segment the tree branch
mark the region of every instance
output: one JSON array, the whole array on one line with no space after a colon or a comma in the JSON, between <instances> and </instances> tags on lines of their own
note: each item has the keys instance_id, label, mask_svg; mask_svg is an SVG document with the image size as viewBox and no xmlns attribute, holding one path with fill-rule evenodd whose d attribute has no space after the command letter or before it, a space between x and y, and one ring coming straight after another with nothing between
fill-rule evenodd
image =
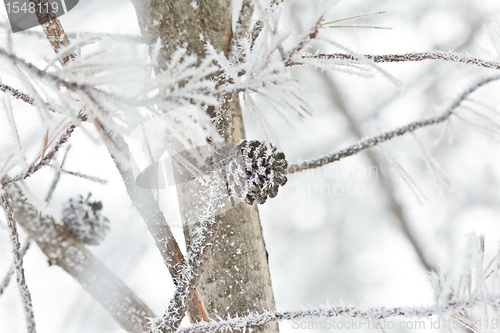
<instances>
[{"instance_id":1,"label":"tree branch","mask_svg":"<svg viewBox=\"0 0 500 333\"><path fill-rule=\"evenodd\" d=\"M180 272L185 266L185 259L175 238L170 228L151 191L140 187L136 183L131 169L129 148L123 137L119 135L109 136L97 121L99 131L106 139L104 141L108 146L111 155L124 181L127 191L132 202L145 222L149 231L153 238L176 285L183 279ZM204 307L201 301L199 293L195 290L190 298L186 300L190 318L197 321L208 321L208 316ZM111 153L110 144L119 148L124 158L119 159Z\"/></svg>"},{"instance_id":2,"label":"tree branch","mask_svg":"<svg viewBox=\"0 0 500 333\"><path fill-rule=\"evenodd\" d=\"M34 100L33 99L33 98L16 89L4 84L0 84L0 91L2 91L5 93L9 93L14 97L17 99L22 100L27 103L31 105L33 105Z\"/></svg>"},{"instance_id":3,"label":"tree branch","mask_svg":"<svg viewBox=\"0 0 500 333\"><path fill-rule=\"evenodd\" d=\"M262 325L269 322L289 321L303 319L340 317L361 318L370 320L376 322L392 318L428 318L432 316L437 316L450 314L464 310L484 306L496 306L500 305L500 295L489 295L479 298L472 298L464 300L455 301L451 301L446 304L440 304L424 307L398 307L388 308L384 307L362 308L339 306L335 306L327 308L319 308L300 311L266 312L261 314L237 318L232 318L215 322L195 324L184 328L180 328L176 333L194 333L242 330L248 328Z\"/></svg>"},{"instance_id":4,"label":"tree branch","mask_svg":"<svg viewBox=\"0 0 500 333\"><path fill-rule=\"evenodd\" d=\"M34 163L30 166L28 170L8 180L1 181L2 187L6 187L11 185L21 180L23 180L29 177L37 171L43 167L49 164L59 150L67 141L70 137L77 125L71 124L61 136L50 152L44 155L38 163Z\"/></svg>"},{"instance_id":5,"label":"tree branch","mask_svg":"<svg viewBox=\"0 0 500 333\"><path fill-rule=\"evenodd\" d=\"M356 61L362 59L369 59L376 63L405 62L411 62L429 60L442 60L459 63L475 65L481 67L500 70L500 62L485 61L477 58L466 56L454 52L432 51L430 52L424 52L400 54L378 55L362 55L361 57L357 57L350 54L339 53L333 54L324 54L306 55L302 58L309 58L327 60L349 60ZM286 62L286 66L302 65L302 63L290 60Z\"/></svg>"},{"instance_id":6,"label":"tree branch","mask_svg":"<svg viewBox=\"0 0 500 333\"><path fill-rule=\"evenodd\" d=\"M23 265L23 255L21 254L20 247L19 236L17 232L16 221L14 218L14 211L11 199L7 193L5 193L0 197L0 201L3 207L7 219L7 223L10 231L10 239L12 244L12 248L14 256L14 263L13 267L17 277L17 281L26 321L28 333L36 333L36 326L31 296L26 282Z\"/></svg>"},{"instance_id":7,"label":"tree branch","mask_svg":"<svg viewBox=\"0 0 500 333\"><path fill-rule=\"evenodd\" d=\"M4 291L10 283L11 277L14 273L15 269L15 263L13 262L7 273L2 281L1 280L0 287L0 296L2 295ZM20 250L21 257L24 258L25 255L31 243L31 239L29 238L28 238Z\"/></svg>"},{"instance_id":8,"label":"tree branch","mask_svg":"<svg viewBox=\"0 0 500 333\"><path fill-rule=\"evenodd\" d=\"M467 89L457 98L455 100L445 112L438 116L429 118L422 120L413 122L388 132L383 133L373 137L368 138L337 152L329 154L314 160L307 161L297 164L291 164L287 170L287 174L295 173L296 172L319 167L339 160L346 157L354 155L362 151L394 138L427 126L435 125L445 121L452 115L454 111L468 96L481 87L489 83L500 80L500 74L482 79Z\"/></svg>"},{"instance_id":9,"label":"tree branch","mask_svg":"<svg viewBox=\"0 0 500 333\"><path fill-rule=\"evenodd\" d=\"M200 275L200 271L204 262L203 254L215 235L214 227L221 225L216 223L215 216L222 202L225 198L225 190L226 184L219 172L216 172L213 177L206 186L209 192L208 200L203 200L205 203L201 216L199 218L199 225L195 233L197 236L189 246L187 260L181 268L179 281L173 297L169 305L162 318L156 322L152 323L152 329L162 332L176 331L180 324L186 309L186 300L192 298L194 292L195 292Z\"/></svg>"}]
</instances>

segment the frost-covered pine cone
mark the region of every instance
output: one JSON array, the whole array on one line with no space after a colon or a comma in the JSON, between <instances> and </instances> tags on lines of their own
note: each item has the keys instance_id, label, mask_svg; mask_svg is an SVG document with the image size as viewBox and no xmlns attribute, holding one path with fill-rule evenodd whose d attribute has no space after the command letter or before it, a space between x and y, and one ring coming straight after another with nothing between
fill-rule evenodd
<instances>
[{"instance_id":1,"label":"frost-covered pine cone","mask_svg":"<svg viewBox=\"0 0 500 333\"><path fill-rule=\"evenodd\" d=\"M91 194L89 194L85 200L81 195L75 198L70 198L63 210L62 217L63 226L68 230L80 241L86 244L93 245L98 245L104 238L109 228L109 220L101 215L102 203L101 201L89 201Z\"/></svg>"},{"instance_id":2,"label":"frost-covered pine cone","mask_svg":"<svg viewBox=\"0 0 500 333\"><path fill-rule=\"evenodd\" d=\"M230 160L227 164L225 168L226 177L231 194L245 201L246 203L251 204L255 201L259 204L265 203L268 197L272 198L277 195L279 185L284 186L287 181L285 174L288 165L283 152L279 151L273 146L268 147L264 142L244 140L236 145Z\"/></svg>"}]
</instances>

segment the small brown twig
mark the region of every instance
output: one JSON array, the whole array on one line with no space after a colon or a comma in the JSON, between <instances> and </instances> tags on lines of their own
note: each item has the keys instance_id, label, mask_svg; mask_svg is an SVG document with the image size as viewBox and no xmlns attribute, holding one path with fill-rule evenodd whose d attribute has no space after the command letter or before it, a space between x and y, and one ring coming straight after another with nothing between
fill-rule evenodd
<instances>
[{"instance_id":1,"label":"small brown twig","mask_svg":"<svg viewBox=\"0 0 500 333\"><path fill-rule=\"evenodd\" d=\"M38 21L42 28L49 42L52 46L56 54L59 53L60 49L69 45L70 43L68 38L60 22L54 13L50 12L50 6L42 6L49 3L45 0L30 0L30 2L35 4L35 9L39 9L35 11ZM61 64L64 66L72 60L76 58L75 52L61 58ZM49 8L49 12L45 11Z\"/></svg>"},{"instance_id":2,"label":"small brown twig","mask_svg":"<svg viewBox=\"0 0 500 333\"><path fill-rule=\"evenodd\" d=\"M0 84L0 91L4 92L5 93L10 93L10 95L17 99L21 100L31 105L33 105L34 101L34 99L26 94L25 94L19 90L16 89L4 84Z\"/></svg>"},{"instance_id":3,"label":"small brown twig","mask_svg":"<svg viewBox=\"0 0 500 333\"><path fill-rule=\"evenodd\" d=\"M43 167L49 164L59 150L68 140L75 129L77 125L71 124L61 136L50 152L43 156L40 161L31 165L28 170L10 179L1 181L2 187L6 187L11 185L21 180L23 180L29 177L37 171Z\"/></svg>"},{"instance_id":4,"label":"small brown twig","mask_svg":"<svg viewBox=\"0 0 500 333\"><path fill-rule=\"evenodd\" d=\"M15 271L15 263L13 262L4 278L0 283L0 297L9 284L11 280L11 278ZM25 258L24 257L28 250L31 243L31 239L28 237L26 241L24 243L20 250L21 257Z\"/></svg>"}]
</instances>

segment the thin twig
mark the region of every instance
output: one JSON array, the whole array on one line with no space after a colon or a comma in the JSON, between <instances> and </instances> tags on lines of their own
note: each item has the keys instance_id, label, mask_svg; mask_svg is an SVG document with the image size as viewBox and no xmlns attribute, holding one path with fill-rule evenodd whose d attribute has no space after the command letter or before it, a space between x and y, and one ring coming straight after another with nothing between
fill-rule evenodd
<instances>
[{"instance_id":1,"label":"thin twig","mask_svg":"<svg viewBox=\"0 0 500 333\"><path fill-rule=\"evenodd\" d=\"M326 155L317 159L303 162L298 164L291 164L287 170L288 174L318 167L334 162L346 157L354 155L362 151L394 138L416 130L422 128L440 123L446 120L452 115L454 111L468 96L481 87L487 84L500 79L500 75L496 75L482 79L467 89L457 98L455 100L445 112L438 116L429 118L422 120L413 122L388 132L383 133L373 137L368 138L346 148L334 153Z\"/></svg>"},{"instance_id":2,"label":"thin twig","mask_svg":"<svg viewBox=\"0 0 500 333\"><path fill-rule=\"evenodd\" d=\"M0 84L0 91L4 92L5 93L10 93L10 95L31 105L33 105L34 101L33 98L16 89L4 84Z\"/></svg>"},{"instance_id":3,"label":"thin twig","mask_svg":"<svg viewBox=\"0 0 500 333\"><path fill-rule=\"evenodd\" d=\"M23 257L20 250L19 236L17 232L16 222L14 218L14 212L11 199L7 193L5 193L0 197L0 201L3 207L7 219L7 223L10 231L10 237L14 258L14 269L16 273L18 286L24 310L28 333L36 333L36 327L31 296L26 282L23 265Z\"/></svg>"},{"instance_id":4,"label":"thin twig","mask_svg":"<svg viewBox=\"0 0 500 333\"><path fill-rule=\"evenodd\" d=\"M306 55L302 58L310 58L326 60L349 60L358 61L362 59L369 59L376 63L407 62L411 62L429 60L442 60L459 63L476 65L476 66L493 69L500 70L500 62L486 61L477 58L461 55L454 52L430 51L432 52L424 52L400 54L378 55L361 55L361 57L357 57L350 54L343 53ZM289 60L286 64L287 66L298 65L302 65L302 63Z\"/></svg>"},{"instance_id":5,"label":"thin twig","mask_svg":"<svg viewBox=\"0 0 500 333\"><path fill-rule=\"evenodd\" d=\"M47 193L45 200L48 204L50 201L57 185L60 179L61 173L60 171L56 171L56 173L52 182L49 190ZM60 167L63 168L69 151L71 149L71 145L68 145L68 146L64 154Z\"/></svg>"},{"instance_id":6,"label":"thin twig","mask_svg":"<svg viewBox=\"0 0 500 333\"><path fill-rule=\"evenodd\" d=\"M55 13L51 12L49 9L47 12L43 5L44 0L29 0L35 4L35 8L39 8L41 10L36 10L35 13L42 28L49 42L52 46L56 54L59 53L60 49L69 45L70 43L68 38L60 22ZM76 58L76 54L72 53L64 56L61 60L61 64L64 66L70 61Z\"/></svg>"},{"instance_id":7,"label":"thin twig","mask_svg":"<svg viewBox=\"0 0 500 333\"><path fill-rule=\"evenodd\" d=\"M15 262L14 264L13 262L4 278L0 283L0 296L1 296L9 284L11 280L11 276L14 274L15 270ZM28 237L24 243L20 250L21 257L24 258L24 257L28 250L31 243L31 239Z\"/></svg>"},{"instance_id":8,"label":"thin twig","mask_svg":"<svg viewBox=\"0 0 500 333\"><path fill-rule=\"evenodd\" d=\"M196 231L197 235L196 239L191 243L186 261L179 273L177 287L166 311L161 319L153 323L154 329L163 332L176 331L180 324L187 307L186 300L191 299L195 293L196 287L200 276L200 272L203 262L203 254L212 240L215 234L215 230L214 226L216 222L215 216L220 203L224 198L224 187L226 186L219 173L214 173L212 180L213 183L207 185L209 193L202 215L199 217L200 225Z\"/></svg>"},{"instance_id":9,"label":"thin twig","mask_svg":"<svg viewBox=\"0 0 500 333\"><path fill-rule=\"evenodd\" d=\"M56 165L50 164L46 165L56 170L57 172L62 173L85 179L99 184L104 185L108 183L108 181L97 177L92 176L77 172L64 169Z\"/></svg>"}]
</instances>

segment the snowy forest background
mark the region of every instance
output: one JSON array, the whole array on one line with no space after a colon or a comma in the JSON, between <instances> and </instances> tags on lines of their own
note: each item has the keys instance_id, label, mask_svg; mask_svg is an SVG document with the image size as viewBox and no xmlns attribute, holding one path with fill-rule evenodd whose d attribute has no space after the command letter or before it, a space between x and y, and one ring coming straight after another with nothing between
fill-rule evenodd
<instances>
[{"instance_id":1,"label":"snowy forest background","mask_svg":"<svg viewBox=\"0 0 500 333\"><path fill-rule=\"evenodd\" d=\"M376 148L319 168L288 175L288 183L280 189L278 196L259 206L277 309L294 310L326 303L371 306L417 306L435 304L434 289L427 268L460 276L472 243L470 232L485 235L485 262L489 263L497 252L500 238L500 162L498 112L500 83L493 83L476 91L458 112L459 117L386 142L381 150ZM247 138L270 142L282 149L290 165L342 149L358 140L444 111L454 99L480 78L498 74L495 70L446 61L431 60L416 62L377 64L406 86L403 92L383 74L367 78L334 71L330 72L297 65L290 70L300 86L300 95L311 107L314 113L301 119L292 111L284 117L265 104L260 105L260 114L243 109ZM373 1L353 0L338 3L325 15L327 21L378 11L388 13L359 19L352 23L389 27L393 30L353 28L322 29L321 33L358 54L398 54L436 50L457 52L490 61L500 61L500 2L492 0L469 1L465 0ZM109 233L99 246L88 248L141 297L156 314L163 314L173 293L174 285L150 236L123 188L122 181L105 147L92 141L81 131L75 131L64 168L108 180L106 186L63 174L46 212L58 218L68 198L89 193L103 204L102 214L111 221ZM48 266L46 256L33 245L23 259L27 282L31 292L39 332L124 332L100 305L70 276L57 267ZM140 35L134 8L130 2L82 0L75 9L59 19L68 33L96 33ZM0 35L0 47L6 48L10 37L15 55L42 67L54 54L39 27L23 33ZM0 297L0 332L25 332L22 306L14 280ZM147 59L147 47L134 41L114 42L113 35L99 44L106 52L100 61L111 66L115 62L136 64ZM16 124L29 149L35 150L40 136L37 114L23 102L13 101ZM312 9L306 1L286 0L279 27L297 34ZM175 187L161 191L161 206L177 239L183 238ZM26 181L34 196L44 198L53 178L54 170L45 168ZM0 226L0 279L10 266L12 259L8 234L2 214ZM0 123L0 157L12 150L12 138L3 114ZM420 145L426 146L448 178L429 172ZM398 175L401 165L419 187L412 190ZM339 52L332 46L317 44L320 53ZM281 332L293 332L292 323L280 323ZM421 249L420 257L408 237L408 232ZM131 83L117 88L123 92L136 87ZM19 84L10 76L2 80ZM240 4L234 1L235 17ZM135 78L121 73L123 80ZM5 29L6 13L1 9Z\"/></svg>"}]
</instances>

